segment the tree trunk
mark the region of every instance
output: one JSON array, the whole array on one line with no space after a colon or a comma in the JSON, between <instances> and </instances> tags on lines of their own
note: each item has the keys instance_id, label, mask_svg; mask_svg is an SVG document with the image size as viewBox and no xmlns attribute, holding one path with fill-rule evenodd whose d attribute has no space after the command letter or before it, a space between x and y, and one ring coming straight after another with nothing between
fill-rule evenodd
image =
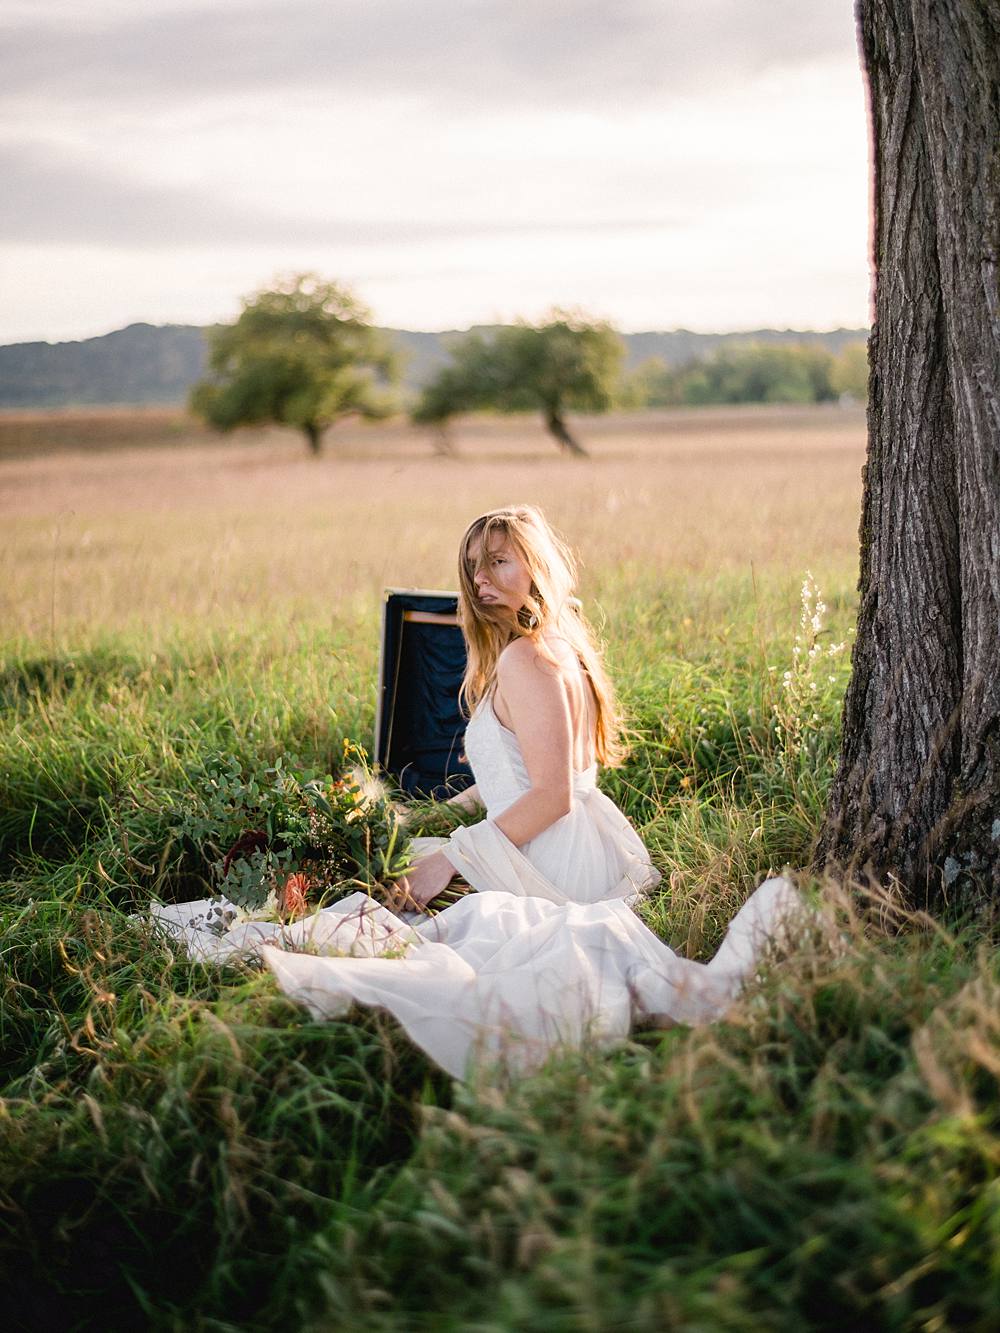
<instances>
[{"instance_id":1,"label":"tree trunk","mask_svg":"<svg viewBox=\"0 0 1000 1333\"><path fill-rule=\"evenodd\" d=\"M545 413L546 428L555 437L561 448L577 457L588 457L587 451L570 433L564 419L558 409L547 409Z\"/></svg>"},{"instance_id":2,"label":"tree trunk","mask_svg":"<svg viewBox=\"0 0 1000 1333\"><path fill-rule=\"evenodd\" d=\"M435 454L442 457L455 458L456 450L450 420L446 419L436 424L432 432L432 439Z\"/></svg>"},{"instance_id":3,"label":"tree trunk","mask_svg":"<svg viewBox=\"0 0 1000 1333\"><path fill-rule=\"evenodd\" d=\"M1000 246L1000 0L859 0L859 33L869 88L874 177L875 318L870 343L869 435L861 526L860 608L850 681L844 705L842 752L817 853L817 864L836 863L863 877L896 878L914 904L936 898L942 889L979 894L1000 884L1000 708L1000 304L997 287Z\"/></svg>"},{"instance_id":4,"label":"tree trunk","mask_svg":"<svg viewBox=\"0 0 1000 1333\"><path fill-rule=\"evenodd\" d=\"M322 438L323 428L315 423L307 423L302 428L306 436L310 450L313 456L319 456L322 450Z\"/></svg>"}]
</instances>

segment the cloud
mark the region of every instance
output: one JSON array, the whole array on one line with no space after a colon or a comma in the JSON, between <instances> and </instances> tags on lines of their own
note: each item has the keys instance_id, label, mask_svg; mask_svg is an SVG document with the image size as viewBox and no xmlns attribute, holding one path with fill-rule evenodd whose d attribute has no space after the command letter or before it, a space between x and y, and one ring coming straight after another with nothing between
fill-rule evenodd
<instances>
[{"instance_id":1,"label":"cloud","mask_svg":"<svg viewBox=\"0 0 1000 1333\"><path fill-rule=\"evenodd\" d=\"M0 146L0 178L5 182L0 197L0 241L34 244L82 244L131 248L302 243L353 247L414 244L458 239L572 234L597 236L669 230L684 224L684 216L643 219L595 219L438 222L283 216L236 206L205 191L144 184L115 174L84 159L37 144Z\"/></svg>"},{"instance_id":2,"label":"cloud","mask_svg":"<svg viewBox=\"0 0 1000 1333\"><path fill-rule=\"evenodd\" d=\"M108 327L134 319L213 319L271 272L311 266L361 282L386 318L418 327L491 319L500 301L510 310L583 300L634 327L680 322L763 323L780 319L825 323L844 319L843 283L820 286L794 257L809 251L850 267L850 253L864 254L865 199L863 106L850 0L140 0L0 0L0 225L7 336ZM732 278L759 283L744 299Z\"/></svg>"},{"instance_id":3,"label":"cloud","mask_svg":"<svg viewBox=\"0 0 1000 1333\"><path fill-rule=\"evenodd\" d=\"M104 108L285 92L321 97L407 97L460 111L561 106L607 111L650 104L779 65L843 55L854 23L845 0L587 0L273 0L134 8L67 6L43 2L31 10L16 9L5 18L3 101L91 102Z\"/></svg>"}]
</instances>

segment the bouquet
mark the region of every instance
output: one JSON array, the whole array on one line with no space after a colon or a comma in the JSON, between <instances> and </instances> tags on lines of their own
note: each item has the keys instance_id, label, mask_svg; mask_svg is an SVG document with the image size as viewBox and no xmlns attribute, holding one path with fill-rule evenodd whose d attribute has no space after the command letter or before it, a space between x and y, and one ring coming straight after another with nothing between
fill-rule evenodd
<instances>
[{"instance_id":1,"label":"bouquet","mask_svg":"<svg viewBox=\"0 0 1000 1333\"><path fill-rule=\"evenodd\" d=\"M344 740L344 772L336 777L301 768L280 758L260 774L247 772L239 759L229 755L192 776L192 790L174 830L175 836L196 848L208 862L210 876L220 896L230 905L217 908L221 924L242 917L291 919L361 889L396 908L409 906L397 882L411 867L411 840L404 830L405 816L372 772L363 746ZM433 911L456 901L468 887L452 885L429 906Z\"/></svg>"}]
</instances>

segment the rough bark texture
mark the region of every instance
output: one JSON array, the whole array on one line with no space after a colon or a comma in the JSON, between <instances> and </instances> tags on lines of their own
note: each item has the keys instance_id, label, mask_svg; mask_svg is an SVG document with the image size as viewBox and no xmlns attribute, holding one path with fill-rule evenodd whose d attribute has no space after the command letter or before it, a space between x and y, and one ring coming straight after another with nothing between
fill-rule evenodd
<instances>
[{"instance_id":1,"label":"rough bark texture","mask_svg":"<svg viewBox=\"0 0 1000 1333\"><path fill-rule=\"evenodd\" d=\"M842 755L818 849L818 863L835 862L876 878L895 877L919 903L951 885L958 889L1000 888L1000 703L1000 306L997 287L1000 246L1000 0L859 0L859 33L869 87L874 176L875 319L870 344L869 435L861 529L860 609L850 683L845 701Z\"/></svg>"}]
</instances>

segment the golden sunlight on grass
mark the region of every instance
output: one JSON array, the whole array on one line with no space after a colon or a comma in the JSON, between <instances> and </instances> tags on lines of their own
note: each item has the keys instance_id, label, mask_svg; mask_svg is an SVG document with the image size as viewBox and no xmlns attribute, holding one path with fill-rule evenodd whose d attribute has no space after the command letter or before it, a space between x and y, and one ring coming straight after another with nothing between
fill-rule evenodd
<instances>
[{"instance_id":1,"label":"golden sunlight on grass","mask_svg":"<svg viewBox=\"0 0 1000 1333\"><path fill-rule=\"evenodd\" d=\"M377 427L343 426L329 432L325 456L313 461L296 435L273 429L217 441L176 414L136 411L132 438L126 412L19 414L0 419L0 605L9 633L61 635L81 626L110 629L240 615L285 618L353 613L378 602L384 586L453 587L455 544L466 522L486 508L517 499L538 502L584 556L584 595L663 579L768 572L796 579L806 566L840 587L854 578L865 421L858 409L788 407L686 410L612 415L578 421L579 434L593 455L589 461L564 460L534 417L472 419L455 427L456 457L434 457L427 434L398 421Z\"/></svg>"}]
</instances>

